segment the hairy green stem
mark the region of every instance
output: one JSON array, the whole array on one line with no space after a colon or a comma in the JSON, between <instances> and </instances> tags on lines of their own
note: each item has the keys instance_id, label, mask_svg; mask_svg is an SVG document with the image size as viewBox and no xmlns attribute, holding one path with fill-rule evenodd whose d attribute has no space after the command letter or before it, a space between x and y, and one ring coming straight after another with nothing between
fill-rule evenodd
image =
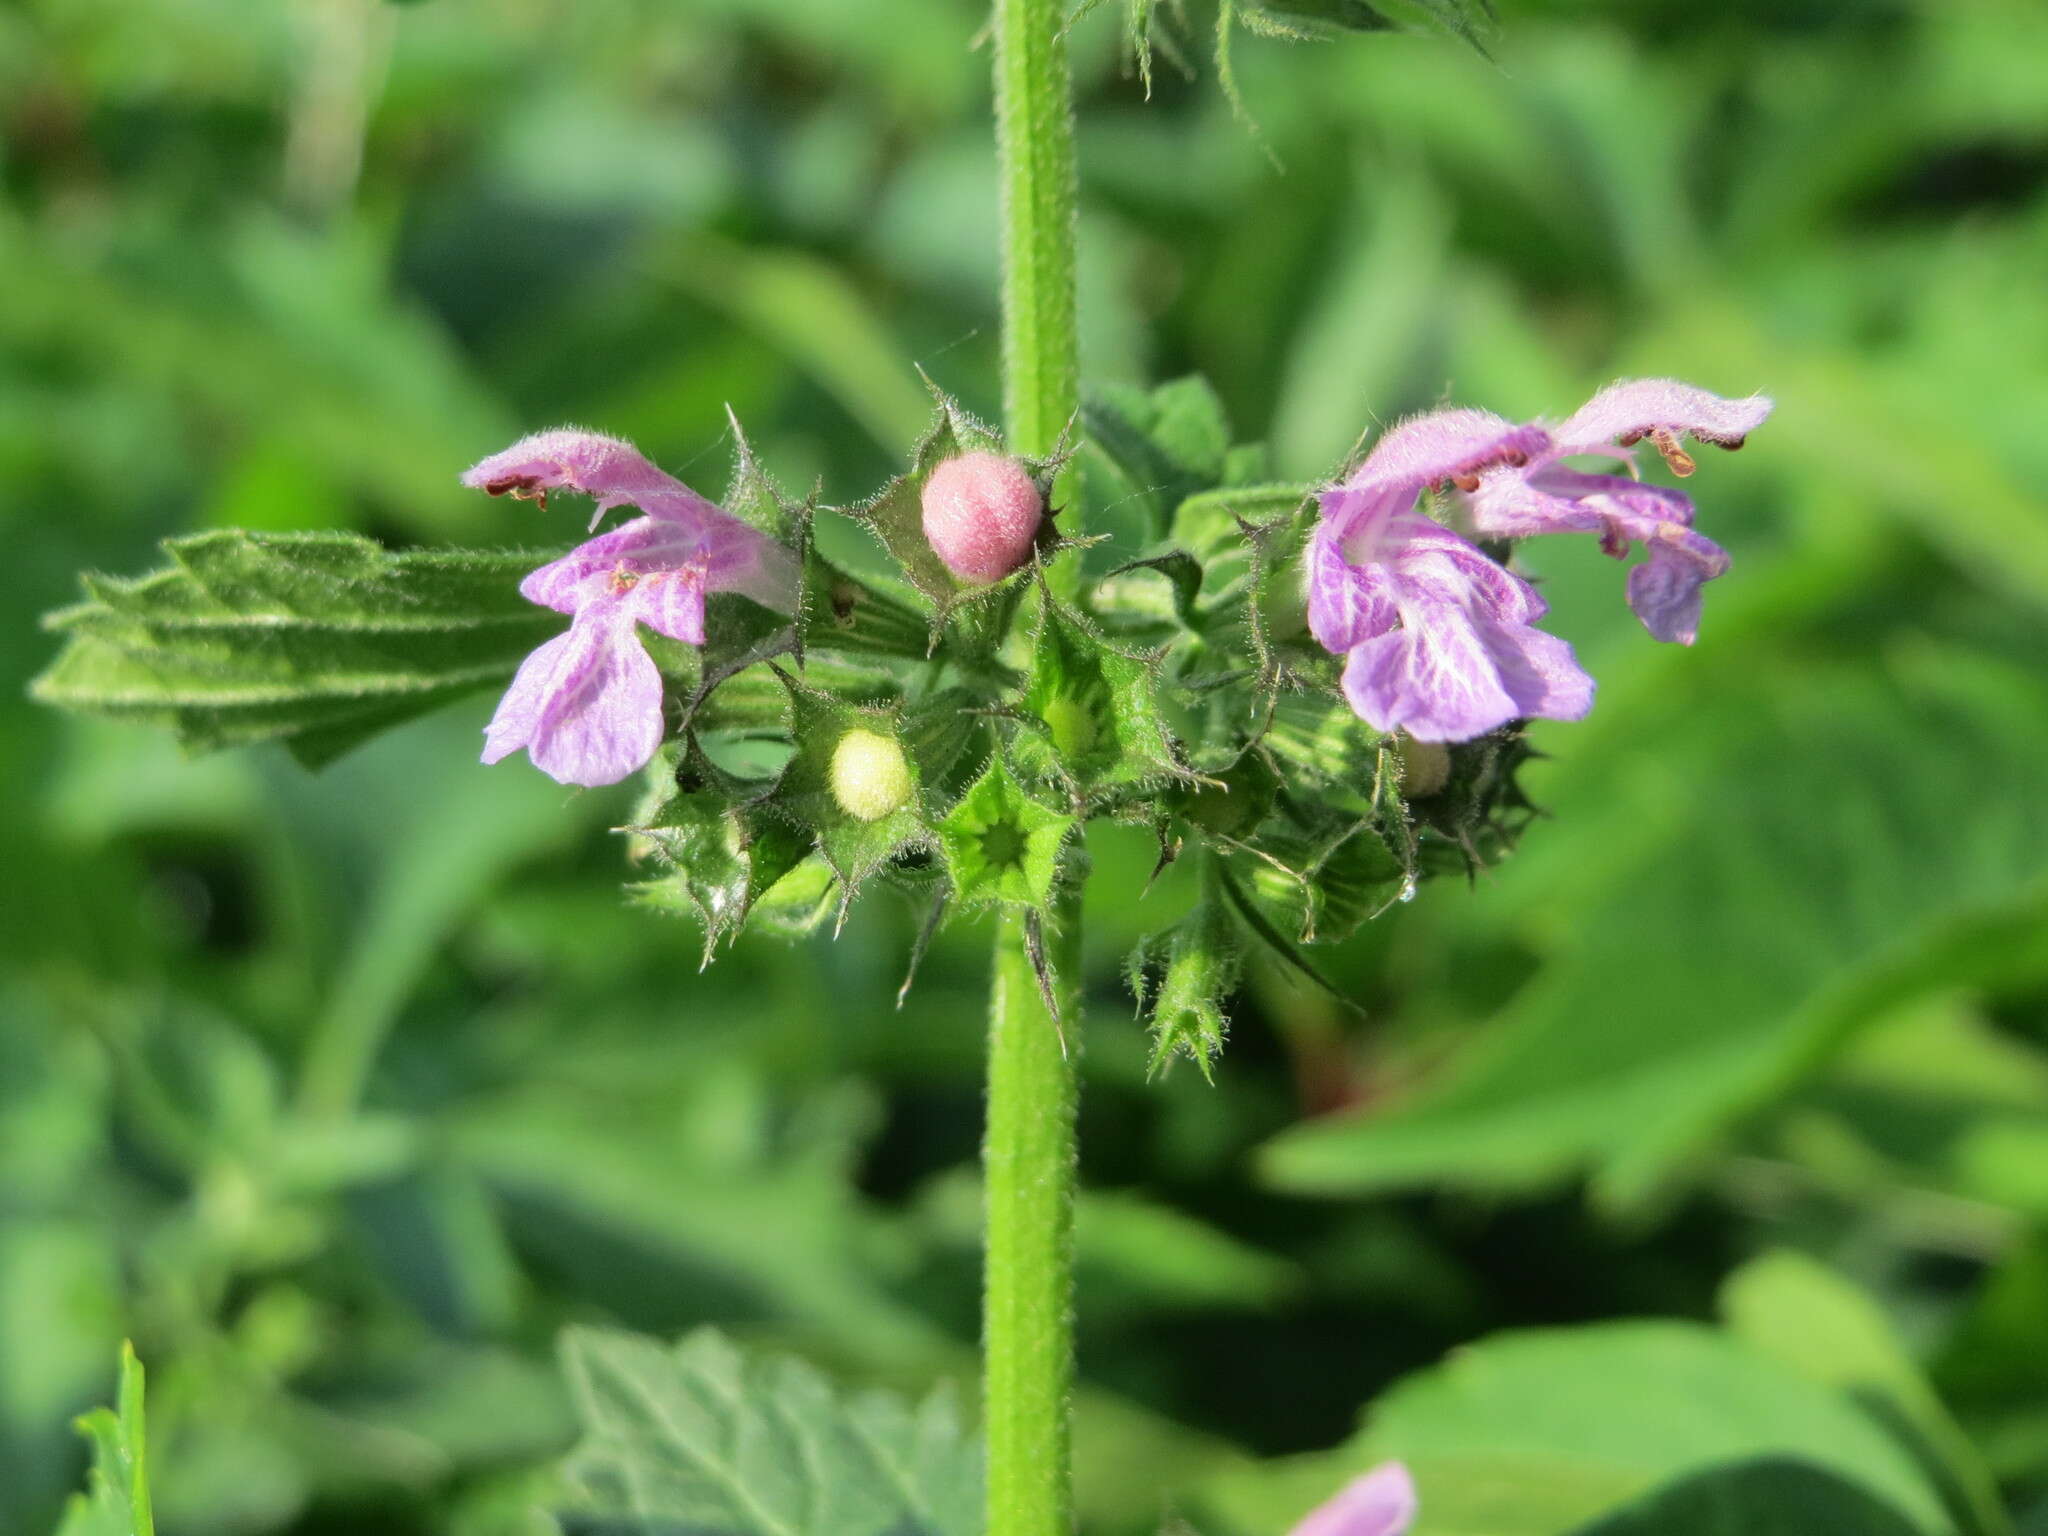
<instances>
[{"instance_id":1,"label":"hairy green stem","mask_svg":"<svg viewBox=\"0 0 2048 1536\"><path fill-rule=\"evenodd\" d=\"M1011 448L1031 456L1048 453L1058 442L1079 401L1075 274L1076 178L1071 87L1061 4L1056 0L997 0L995 15L995 107L1001 183L1003 259L1003 355L1007 433Z\"/></svg>"},{"instance_id":2,"label":"hairy green stem","mask_svg":"<svg viewBox=\"0 0 2048 1536\"><path fill-rule=\"evenodd\" d=\"M1073 1367L1072 1312L1072 1220L1075 1174L1076 1069L1058 1021L1048 1013L1031 957L1025 918L1013 912L1002 917L996 948L990 1013L988 1103L983 1159L986 1193L985 1285L983 1335L987 1456L987 1536L1070 1536L1072 1529L1068 1417ZM1064 916L1062 947L1072 950L1076 913ZM1056 972L1062 979L1072 976L1072 956L1061 954Z\"/></svg>"},{"instance_id":3,"label":"hairy green stem","mask_svg":"<svg viewBox=\"0 0 2048 1536\"><path fill-rule=\"evenodd\" d=\"M985 1142L984 1409L987 1452L987 1536L1069 1536L1073 1529L1068 1402L1074 1372L1071 1238L1075 1171L1076 1076L1059 1021L1043 999L1027 918L1010 912L1001 919L993 966ZM995 107L1001 183L1003 359L1007 440L1014 451L1040 457L1057 447L1078 405L1075 255L1077 204L1073 118L1062 0L995 0ZM1070 986L1076 970L1077 898L1067 897L1055 916L1053 972Z\"/></svg>"}]
</instances>

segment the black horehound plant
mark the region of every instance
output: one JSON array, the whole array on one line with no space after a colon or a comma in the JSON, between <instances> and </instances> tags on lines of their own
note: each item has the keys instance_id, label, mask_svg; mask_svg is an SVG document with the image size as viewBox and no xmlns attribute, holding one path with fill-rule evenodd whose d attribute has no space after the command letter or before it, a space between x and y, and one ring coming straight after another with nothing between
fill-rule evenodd
<instances>
[{"instance_id":1,"label":"black horehound plant","mask_svg":"<svg viewBox=\"0 0 2048 1536\"><path fill-rule=\"evenodd\" d=\"M1059 0L998 0L993 29L1002 190L1004 430L980 424L943 393L903 473L863 503L835 508L792 499L763 472L740 433L733 481L715 504L614 438L573 428L541 432L483 460L462 477L481 493L542 503L573 493L638 515L555 558L459 550L389 553L354 535L210 533L169 541L170 567L135 581L87 577L85 601L50 618L66 646L35 688L50 703L164 724L199 749L278 737L312 766L446 698L510 680L484 738L487 763L517 753L565 784L642 783L629 834L656 868L636 896L697 918L707 959L751 926L807 931L874 887L908 893L926 913L918 948L954 914L997 913L988 1040L983 1411L989 1536L1061 1536L1072 1527L1068 1472L1078 909L1086 822L1110 818L1152 830L1161 860L1196 867L1197 904L1129 956L1128 977L1155 1036L1154 1059L1213 1067L1245 955L1258 949L1318 985L1308 946L1342 939L1430 875L1488 863L1511 845L1531 813L1516 783L1526 718L1576 719L1592 707L1593 685L1566 644L1537 627L1545 604L1506 563L1515 539L1589 531L1617 558L1640 546L1627 597L1654 638L1691 643L1703 584L1727 567L1680 491L1638 478L1633 445L1646 439L1674 475L1693 471L1683 438L1736 448L1771 407L1658 379L1613 385L1557 425L1447 409L1397 425L1352 470L1323 484L1274 483L1258 446L1233 443L1213 394L1198 380L1080 395L1075 354L1075 150ZM811 534L825 517L851 517L878 540L893 574L862 580L821 556ZM1106 559L1079 512L1117 500L1140 512L1145 542Z\"/></svg>"}]
</instances>

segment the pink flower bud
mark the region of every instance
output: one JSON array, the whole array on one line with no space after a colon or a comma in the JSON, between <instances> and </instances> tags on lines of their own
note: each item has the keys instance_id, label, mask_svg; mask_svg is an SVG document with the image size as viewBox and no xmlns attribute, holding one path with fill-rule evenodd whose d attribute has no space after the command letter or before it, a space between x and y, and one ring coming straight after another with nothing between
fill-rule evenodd
<instances>
[{"instance_id":1,"label":"pink flower bud","mask_svg":"<svg viewBox=\"0 0 2048 1536\"><path fill-rule=\"evenodd\" d=\"M1028 470L1017 460L991 452L975 450L941 462L927 478L921 496L923 531L942 562L961 580L976 584L990 584L1018 569L1028 559L1044 513L1043 500Z\"/></svg>"}]
</instances>

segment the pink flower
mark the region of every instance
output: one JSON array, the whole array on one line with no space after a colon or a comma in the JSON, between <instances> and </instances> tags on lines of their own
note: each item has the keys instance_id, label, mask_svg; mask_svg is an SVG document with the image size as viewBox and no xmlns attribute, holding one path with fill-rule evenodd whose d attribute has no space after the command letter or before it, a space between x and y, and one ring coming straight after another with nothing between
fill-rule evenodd
<instances>
[{"instance_id":1,"label":"pink flower","mask_svg":"<svg viewBox=\"0 0 2048 1536\"><path fill-rule=\"evenodd\" d=\"M1673 380L1653 379L1619 383L1599 392L1521 463L1497 463L1453 481L1469 509L1472 527L1482 536L1514 538L1573 530L1598 533L1604 551L1621 559L1639 542L1648 556L1628 574L1628 601L1646 628L1658 640L1690 644L1697 638L1703 584L1728 570L1727 553L1693 529L1694 505L1682 492L1640 482L1627 475L1599 474L1563 467L1562 459L1594 454L1633 464L1628 448L1648 437L1677 476L1690 476L1696 464L1680 443L1685 435L1732 450L1769 416L1774 403L1761 395L1731 400Z\"/></svg>"},{"instance_id":2,"label":"pink flower","mask_svg":"<svg viewBox=\"0 0 2048 1536\"><path fill-rule=\"evenodd\" d=\"M595 787L624 779L654 756L664 733L661 675L638 638L637 625L688 644L703 644L707 592L737 591L784 612L795 606L795 563L788 551L660 470L625 442L571 428L532 435L476 465L461 478L472 488L544 501L548 491L566 489L596 496L598 517L614 505L635 504L647 514L590 540L526 577L519 590L529 601L572 615L569 631L537 648L524 660L487 728L483 761L491 764L524 747L534 765L560 782Z\"/></svg>"},{"instance_id":3,"label":"pink flower","mask_svg":"<svg viewBox=\"0 0 2048 1536\"><path fill-rule=\"evenodd\" d=\"M1352 1481L1330 1500L1312 1511L1293 1527L1290 1536L1403 1536L1414 1520L1418 1506L1413 1480L1402 1462L1388 1461Z\"/></svg>"},{"instance_id":4,"label":"pink flower","mask_svg":"<svg viewBox=\"0 0 2048 1536\"><path fill-rule=\"evenodd\" d=\"M1424 487L1526 462L1551 446L1541 427L1519 427L1480 411L1447 411L1411 420L1386 433L1354 475L1321 495L1322 519L1307 554L1309 628L1328 651L1348 657L1341 685L1355 712L1381 731L1404 730L1421 741L1468 741L1522 716L1580 719L1591 706L1594 687L1565 642L1532 627L1546 610L1533 588L1417 509Z\"/></svg>"}]
</instances>

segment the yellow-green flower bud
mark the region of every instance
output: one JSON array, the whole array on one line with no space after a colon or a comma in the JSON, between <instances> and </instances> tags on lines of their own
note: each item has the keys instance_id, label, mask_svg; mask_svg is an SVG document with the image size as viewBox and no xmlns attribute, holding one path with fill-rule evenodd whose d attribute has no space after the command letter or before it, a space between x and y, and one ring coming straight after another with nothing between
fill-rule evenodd
<instances>
[{"instance_id":1,"label":"yellow-green flower bud","mask_svg":"<svg viewBox=\"0 0 2048 1536\"><path fill-rule=\"evenodd\" d=\"M1404 732L1399 736L1397 749L1401 768L1402 789L1408 799L1421 799L1436 795L1444 788L1450 777L1452 762L1448 748L1440 743L1418 741Z\"/></svg>"},{"instance_id":2,"label":"yellow-green flower bud","mask_svg":"<svg viewBox=\"0 0 2048 1536\"><path fill-rule=\"evenodd\" d=\"M1062 692L1048 700L1043 709L1042 715L1054 746L1066 758L1084 757L1096 747L1099 735L1098 723L1095 712L1084 702Z\"/></svg>"},{"instance_id":3,"label":"yellow-green flower bud","mask_svg":"<svg viewBox=\"0 0 2048 1536\"><path fill-rule=\"evenodd\" d=\"M845 812L864 822L878 821L904 806L911 798L913 786L909 766L900 746L892 737L864 729L852 729L841 738L834 751L829 780L834 799Z\"/></svg>"}]
</instances>

